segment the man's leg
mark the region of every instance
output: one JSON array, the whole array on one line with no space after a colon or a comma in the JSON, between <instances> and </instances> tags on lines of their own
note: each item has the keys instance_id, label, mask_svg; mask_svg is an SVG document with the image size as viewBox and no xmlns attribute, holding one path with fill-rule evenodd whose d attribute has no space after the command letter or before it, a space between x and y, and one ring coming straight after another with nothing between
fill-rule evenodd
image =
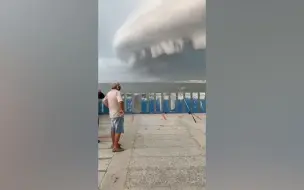
<instances>
[{"instance_id":1,"label":"man's leg","mask_svg":"<svg viewBox=\"0 0 304 190\"><path fill-rule=\"evenodd\" d=\"M112 142L112 147L113 147L115 140L115 129L113 130L111 130L111 134Z\"/></svg>"},{"instance_id":2,"label":"man's leg","mask_svg":"<svg viewBox=\"0 0 304 190\"><path fill-rule=\"evenodd\" d=\"M118 118L115 118L115 129L114 146L113 151L115 152L119 152L124 150L120 147L119 141L122 133L124 133L124 118L122 117Z\"/></svg>"},{"instance_id":3,"label":"man's leg","mask_svg":"<svg viewBox=\"0 0 304 190\"><path fill-rule=\"evenodd\" d=\"M114 149L119 149L120 147L119 148L119 143L118 143L120 139L121 134L119 133L115 133L115 138L114 145Z\"/></svg>"},{"instance_id":4,"label":"man's leg","mask_svg":"<svg viewBox=\"0 0 304 190\"><path fill-rule=\"evenodd\" d=\"M115 124L115 119L111 119L111 133L112 143L111 148L113 149L114 148L115 140L115 129L116 131L115 127L116 129ZM118 146L121 147L121 144L118 143Z\"/></svg>"},{"instance_id":5,"label":"man's leg","mask_svg":"<svg viewBox=\"0 0 304 190\"><path fill-rule=\"evenodd\" d=\"M112 143L111 148L114 148L115 140L115 129L116 131L115 122L116 124L115 120L116 122L115 118L113 119L111 119L111 133Z\"/></svg>"}]
</instances>

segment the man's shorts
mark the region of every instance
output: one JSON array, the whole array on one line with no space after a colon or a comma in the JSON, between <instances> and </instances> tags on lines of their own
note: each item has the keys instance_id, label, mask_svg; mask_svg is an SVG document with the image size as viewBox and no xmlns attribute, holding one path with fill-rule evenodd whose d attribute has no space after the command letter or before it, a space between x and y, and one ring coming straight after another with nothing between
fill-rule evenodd
<instances>
[{"instance_id":1,"label":"man's shorts","mask_svg":"<svg viewBox=\"0 0 304 190\"><path fill-rule=\"evenodd\" d=\"M117 118L112 118L111 121L111 131L116 133L119 134L124 133L124 117L115 117Z\"/></svg>"}]
</instances>

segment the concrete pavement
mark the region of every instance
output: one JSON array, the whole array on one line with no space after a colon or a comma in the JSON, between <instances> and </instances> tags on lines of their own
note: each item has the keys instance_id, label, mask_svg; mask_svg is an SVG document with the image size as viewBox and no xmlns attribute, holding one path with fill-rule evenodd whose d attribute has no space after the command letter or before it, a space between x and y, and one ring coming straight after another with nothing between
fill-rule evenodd
<instances>
[{"instance_id":1,"label":"concrete pavement","mask_svg":"<svg viewBox=\"0 0 304 190\"><path fill-rule=\"evenodd\" d=\"M120 153L111 153L109 138L109 120L107 116L101 118L99 135L102 142L99 146L99 162L100 184L99 189L102 190L188 190L204 189L205 187L205 125L205 114L197 114L196 118L197 123L194 122L191 116L187 114L150 115L143 115L137 114L135 115L127 115L125 119L125 134L121 142L126 150Z\"/></svg>"}]
</instances>

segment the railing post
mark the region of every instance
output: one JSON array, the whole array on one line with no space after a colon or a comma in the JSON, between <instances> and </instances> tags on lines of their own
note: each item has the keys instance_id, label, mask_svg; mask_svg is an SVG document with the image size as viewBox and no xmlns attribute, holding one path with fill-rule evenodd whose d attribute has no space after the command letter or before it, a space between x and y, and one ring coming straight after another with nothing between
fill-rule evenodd
<instances>
[{"instance_id":1,"label":"railing post","mask_svg":"<svg viewBox=\"0 0 304 190\"><path fill-rule=\"evenodd\" d=\"M172 112L171 111L171 106L172 108L171 101L172 101L171 97L171 93L172 92L168 93L168 113Z\"/></svg>"},{"instance_id":2,"label":"railing post","mask_svg":"<svg viewBox=\"0 0 304 190\"><path fill-rule=\"evenodd\" d=\"M178 93L174 93L175 95L175 113L179 113L178 106L179 98L178 97Z\"/></svg>"},{"instance_id":3,"label":"railing post","mask_svg":"<svg viewBox=\"0 0 304 190\"><path fill-rule=\"evenodd\" d=\"M153 93L154 100L153 103L153 110L155 114L156 112L156 93Z\"/></svg>"},{"instance_id":4,"label":"railing post","mask_svg":"<svg viewBox=\"0 0 304 190\"><path fill-rule=\"evenodd\" d=\"M147 93L146 94L147 103L146 101L147 106L146 104L147 108L146 106L146 112L149 113L150 111L150 95L151 94Z\"/></svg>"},{"instance_id":5,"label":"railing post","mask_svg":"<svg viewBox=\"0 0 304 190\"><path fill-rule=\"evenodd\" d=\"M160 112L162 113L167 112L171 112L171 109L173 105L175 109L175 112L179 112L186 113L189 111L187 107L185 102L187 102L189 109L195 113L202 113L205 109L206 95L204 99L203 94L203 92L160 92L158 93L144 93L146 94L141 93L142 99L142 101L146 101L146 108L144 109L142 108L141 112L148 113L154 113L154 114L158 113L157 102L155 101L159 100ZM123 93L122 96L124 102L125 108L126 113L132 113L134 104L133 100L134 96L134 93ZM106 114L107 110L107 109L103 104L98 101L98 113L102 114ZM175 94L175 100L182 104L176 105L176 103L173 99ZM128 103L129 103L129 98L131 98L130 106ZM190 97L190 101L186 101L187 97L189 99ZM152 99L153 99L153 103L151 104ZM197 101L194 101L194 97L195 99ZM141 101L141 106L143 105ZM156 98L159 97L159 99ZM180 95L181 97L178 96ZM166 100L166 105L165 103Z\"/></svg>"},{"instance_id":6,"label":"railing post","mask_svg":"<svg viewBox=\"0 0 304 190\"><path fill-rule=\"evenodd\" d=\"M164 112L164 104L163 106L164 102L163 92L159 95L161 95L160 102L160 111L161 113Z\"/></svg>"},{"instance_id":7,"label":"railing post","mask_svg":"<svg viewBox=\"0 0 304 190\"><path fill-rule=\"evenodd\" d=\"M127 93L124 93L124 104L125 112L129 111L128 110L127 103Z\"/></svg>"},{"instance_id":8,"label":"railing post","mask_svg":"<svg viewBox=\"0 0 304 190\"><path fill-rule=\"evenodd\" d=\"M200 97L201 93L202 92L198 92L198 112L201 113L202 112L201 103L201 95Z\"/></svg>"},{"instance_id":9,"label":"railing post","mask_svg":"<svg viewBox=\"0 0 304 190\"><path fill-rule=\"evenodd\" d=\"M204 108L206 114L207 111L207 107L206 109L207 103L207 99L206 101L207 95L206 91L205 93L205 101L204 99L205 105L204 103L205 107L205 110Z\"/></svg>"},{"instance_id":10,"label":"railing post","mask_svg":"<svg viewBox=\"0 0 304 190\"><path fill-rule=\"evenodd\" d=\"M130 110L132 114L133 112L134 102L133 101L135 97L134 93L132 93L131 95L131 99Z\"/></svg>"},{"instance_id":11,"label":"railing post","mask_svg":"<svg viewBox=\"0 0 304 190\"><path fill-rule=\"evenodd\" d=\"M202 93L198 92L197 97L197 105L198 103L197 108L197 112L200 113L201 113L201 94Z\"/></svg>"},{"instance_id":12,"label":"railing post","mask_svg":"<svg viewBox=\"0 0 304 190\"><path fill-rule=\"evenodd\" d=\"M193 92L190 92L190 107L191 113L194 109L193 108L194 104L193 97Z\"/></svg>"},{"instance_id":13,"label":"railing post","mask_svg":"<svg viewBox=\"0 0 304 190\"><path fill-rule=\"evenodd\" d=\"M168 112L171 112L171 91L168 95Z\"/></svg>"},{"instance_id":14,"label":"railing post","mask_svg":"<svg viewBox=\"0 0 304 190\"><path fill-rule=\"evenodd\" d=\"M185 96L185 92L182 93L183 98L183 102L182 103L183 107L182 108L182 112L185 113L189 111L186 111L186 107L185 102L186 101Z\"/></svg>"}]
</instances>

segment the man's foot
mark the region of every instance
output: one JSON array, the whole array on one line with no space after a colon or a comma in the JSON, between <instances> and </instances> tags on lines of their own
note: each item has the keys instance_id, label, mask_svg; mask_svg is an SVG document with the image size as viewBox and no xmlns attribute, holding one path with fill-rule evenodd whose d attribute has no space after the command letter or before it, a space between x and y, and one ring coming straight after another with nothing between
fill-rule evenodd
<instances>
[{"instance_id":1,"label":"man's foot","mask_svg":"<svg viewBox=\"0 0 304 190\"><path fill-rule=\"evenodd\" d=\"M116 148L115 150L115 148L111 151L114 152L120 152L124 151L124 149L120 147L121 148Z\"/></svg>"},{"instance_id":2,"label":"man's foot","mask_svg":"<svg viewBox=\"0 0 304 190\"><path fill-rule=\"evenodd\" d=\"M118 144L119 148L121 148L121 144L119 142ZM113 147L113 143L111 146L112 150L114 146Z\"/></svg>"}]
</instances>

